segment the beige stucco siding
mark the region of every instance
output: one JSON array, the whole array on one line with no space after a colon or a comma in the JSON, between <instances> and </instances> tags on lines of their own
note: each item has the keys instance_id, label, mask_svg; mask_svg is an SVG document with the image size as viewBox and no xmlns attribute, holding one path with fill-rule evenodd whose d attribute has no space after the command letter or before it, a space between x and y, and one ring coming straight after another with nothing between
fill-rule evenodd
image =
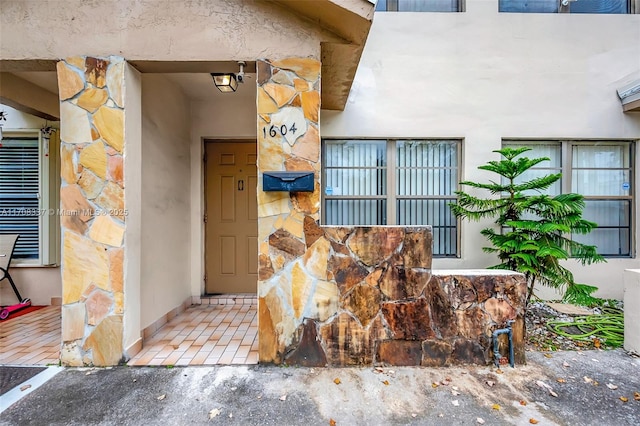
<instances>
[{"instance_id":1,"label":"beige stucco siding","mask_svg":"<svg viewBox=\"0 0 640 426\"><path fill-rule=\"evenodd\" d=\"M189 213L190 207L189 190L190 166L189 162L190 108L188 100L175 84L161 75L142 74L142 147L141 248L141 328L144 329L160 317L180 305L190 296L189 281Z\"/></svg>"},{"instance_id":2,"label":"beige stucco siding","mask_svg":"<svg viewBox=\"0 0 640 426\"><path fill-rule=\"evenodd\" d=\"M640 15L499 14L496 0L468 2L466 13L377 13L367 42L345 112L322 111L322 137L372 137L463 138L463 180L479 180L488 177L476 168L497 156L491 150L500 149L502 138L581 139L640 139L640 115L633 113L624 114L615 90L640 76ZM623 269L640 267L637 259L611 259L605 264L572 268L578 281L600 286L599 296L623 298ZM478 232L489 224L464 222L462 226L461 259L434 259L434 268L468 268L485 267L495 262L479 249L487 242ZM640 216L635 215L636 228Z\"/></svg>"},{"instance_id":3,"label":"beige stucco siding","mask_svg":"<svg viewBox=\"0 0 640 426\"><path fill-rule=\"evenodd\" d=\"M253 60L262 57L312 56L318 58L320 41L341 41L338 37L313 25L281 6L267 2L250 0L194 0L190 1L150 0L89 1L79 0L52 1L30 0L1 0L0 5L0 43L1 59L15 60L36 59L56 59L76 55L90 54L96 56L120 55L128 60L185 61Z\"/></svg>"}]
</instances>

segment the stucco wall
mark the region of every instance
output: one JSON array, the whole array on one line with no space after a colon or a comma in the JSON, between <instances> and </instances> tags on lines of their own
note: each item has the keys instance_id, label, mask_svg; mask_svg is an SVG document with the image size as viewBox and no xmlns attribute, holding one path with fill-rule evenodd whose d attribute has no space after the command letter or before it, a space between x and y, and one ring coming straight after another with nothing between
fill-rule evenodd
<instances>
[{"instance_id":1,"label":"stucco wall","mask_svg":"<svg viewBox=\"0 0 640 426\"><path fill-rule=\"evenodd\" d=\"M498 14L497 1L468 1L466 13L376 13L347 107L344 112L322 111L322 137L438 137L463 139L463 180L480 180L488 177L476 168L497 156L490 151L500 148L502 138L603 138L640 139L640 114L623 114L615 90L640 76L640 15ZM623 293L623 269L640 267L639 260L635 259L609 259L609 263L583 267L576 265L573 269L576 280L601 287L598 296L622 299ZM434 259L434 268L477 268L493 264L494 260L479 249L487 243L479 233L488 223L462 223L461 259Z\"/></svg>"},{"instance_id":2,"label":"stucco wall","mask_svg":"<svg viewBox=\"0 0 640 426\"><path fill-rule=\"evenodd\" d=\"M189 196L190 174L189 140L190 134L190 106L188 100L176 85L161 75L142 74L142 171L141 274L141 327L145 328L172 309L180 305L190 295L189 282L190 200Z\"/></svg>"},{"instance_id":3,"label":"stucco wall","mask_svg":"<svg viewBox=\"0 0 640 426\"><path fill-rule=\"evenodd\" d=\"M51 298L61 296L61 279L59 267L33 267L20 266L11 268L11 275L22 297L29 297L34 305L51 305ZM0 111L6 112L7 120L2 122L4 133L13 130L38 130L48 125L59 128L59 122L48 122L43 119L22 112L5 105L0 104ZM17 303L15 295L8 281L4 280L0 285L0 305L7 305ZM13 260L12 264L17 263Z\"/></svg>"},{"instance_id":4,"label":"stucco wall","mask_svg":"<svg viewBox=\"0 0 640 426\"><path fill-rule=\"evenodd\" d=\"M1 0L0 5L0 50L2 59L55 59L87 53L99 56L117 54L131 60L153 60L182 61L253 60L259 57L301 56L316 55L320 40L339 41L338 37L328 32L322 31L278 5L250 0L214 0L169 1L143 0L97 1L72 0L45 2L38 0Z\"/></svg>"}]
</instances>

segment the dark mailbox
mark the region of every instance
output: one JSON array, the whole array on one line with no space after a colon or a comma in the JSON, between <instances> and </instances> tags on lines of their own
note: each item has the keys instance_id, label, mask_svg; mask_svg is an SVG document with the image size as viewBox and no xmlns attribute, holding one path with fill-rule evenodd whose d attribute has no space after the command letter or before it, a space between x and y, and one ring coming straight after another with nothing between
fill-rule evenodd
<instances>
[{"instance_id":1,"label":"dark mailbox","mask_svg":"<svg viewBox=\"0 0 640 426\"><path fill-rule=\"evenodd\" d=\"M263 173L263 191L275 191L298 192L314 192L314 172L299 172L277 171L268 171Z\"/></svg>"}]
</instances>

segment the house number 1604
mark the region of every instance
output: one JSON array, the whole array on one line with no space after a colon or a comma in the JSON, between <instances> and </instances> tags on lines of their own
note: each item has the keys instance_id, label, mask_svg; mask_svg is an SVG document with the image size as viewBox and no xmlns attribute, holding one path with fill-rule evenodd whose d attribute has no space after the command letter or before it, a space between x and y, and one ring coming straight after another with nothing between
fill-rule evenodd
<instances>
[{"instance_id":1,"label":"house number 1604","mask_svg":"<svg viewBox=\"0 0 640 426\"><path fill-rule=\"evenodd\" d=\"M284 136L289 132L295 134L297 130L295 123L293 123L288 129L286 124L282 124L281 126L271 125L268 129L267 126L263 127L263 134L266 139L267 136L274 137L280 134Z\"/></svg>"}]
</instances>

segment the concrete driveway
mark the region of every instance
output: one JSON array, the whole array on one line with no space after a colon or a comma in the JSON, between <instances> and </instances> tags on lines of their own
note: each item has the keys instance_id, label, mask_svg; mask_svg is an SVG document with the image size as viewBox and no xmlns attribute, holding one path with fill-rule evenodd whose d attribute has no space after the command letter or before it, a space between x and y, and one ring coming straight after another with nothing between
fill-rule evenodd
<instances>
[{"instance_id":1,"label":"concrete driveway","mask_svg":"<svg viewBox=\"0 0 640 426\"><path fill-rule=\"evenodd\" d=\"M640 421L640 401L634 399L634 392L640 392L640 358L632 357L621 350L576 352L528 353L528 366L506 367L499 371L492 367L444 368L353 368L331 369L260 366L182 367L122 367L102 369L65 369L0 414L1 425L161 425L211 424L266 425L330 425L375 425L406 424L435 425L513 424L568 425L637 425Z\"/></svg>"}]
</instances>

